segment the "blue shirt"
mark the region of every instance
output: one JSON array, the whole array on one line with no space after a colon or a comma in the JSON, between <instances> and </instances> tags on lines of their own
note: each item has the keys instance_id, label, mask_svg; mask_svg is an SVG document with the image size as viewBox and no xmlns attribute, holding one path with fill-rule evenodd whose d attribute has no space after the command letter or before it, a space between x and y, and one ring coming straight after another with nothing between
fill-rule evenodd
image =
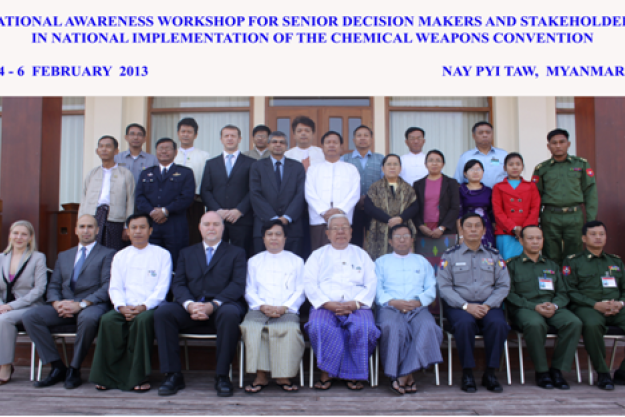
<instances>
[{"instance_id":1,"label":"blue shirt","mask_svg":"<svg viewBox=\"0 0 625 417\"><path fill-rule=\"evenodd\" d=\"M348 153L342 156L341 159L344 162L353 164L357 169L361 178L361 183L360 190L361 196L366 195L371 185L382 178L383 178L383 172L381 167L384 156L380 154L369 151L363 158L357 150L356 150L351 153L352 154Z\"/></svg>"},{"instance_id":2,"label":"blue shirt","mask_svg":"<svg viewBox=\"0 0 625 417\"><path fill-rule=\"evenodd\" d=\"M482 181L483 184L491 188L496 184L502 181L506 176L504 169L504 160L508 153L502 149L491 147L491 149L485 156L477 147L462 154L458 162L454 177L458 182L460 184L469 182L464 175L464 167L467 162L472 159L476 159L482 163L484 167L484 175Z\"/></svg>"},{"instance_id":3,"label":"blue shirt","mask_svg":"<svg viewBox=\"0 0 625 417\"><path fill-rule=\"evenodd\" d=\"M424 307L430 304L436 299L436 280L433 267L423 256L412 253L402 257L394 253L382 256L375 261L377 281L376 303L381 306L386 305L389 301L394 299L410 301L413 300L419 300Z\"/></svg>"}]
</instances>

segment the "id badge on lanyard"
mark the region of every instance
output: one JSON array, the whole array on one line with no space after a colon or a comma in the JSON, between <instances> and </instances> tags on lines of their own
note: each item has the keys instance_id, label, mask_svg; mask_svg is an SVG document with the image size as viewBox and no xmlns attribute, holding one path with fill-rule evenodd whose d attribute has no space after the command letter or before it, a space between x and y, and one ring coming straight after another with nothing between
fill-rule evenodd
<instances>
[{"instance_id":1,"label":"id badge on lanyard","mask_svg":"<svg viewBox=\"0 0 625 417\"><path fill-rule=\"evenodd\" d=\"M617 286L616 282L616 278L610 275L610 271L606 271L606 275L601 278L602 280L602 286L605 288L616 288Z\"/></svg>"},{"instance_id":2,"label":"id badge on lanyard","mask_svg":"<svg viewBox=\"0 0 625 417\"><path fill-rule=\"evenodd\" d=\"M545 276L538 278L539 282L539 289L541 290L554 291L554 288L553 279Z\"/></svg>"}]
</instances>

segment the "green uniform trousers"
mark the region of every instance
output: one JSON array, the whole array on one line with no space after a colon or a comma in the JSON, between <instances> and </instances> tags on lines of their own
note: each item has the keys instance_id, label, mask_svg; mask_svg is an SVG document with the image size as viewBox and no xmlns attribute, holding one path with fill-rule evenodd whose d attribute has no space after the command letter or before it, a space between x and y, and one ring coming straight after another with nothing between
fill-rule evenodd
<instances>
[{"instance_id":1,"label":"green uniform trousers","mask_svg":"<svg viewBox=\"0 0 625 417\"><path fill-rule=\"evenodd\" d=\"M130 390L144 382L151 372L151 355L154 343L154 310L148 310L138 315L131 321L126 321L125 316L112 309L101 317L96 349L90 374L89 380L94 383L112 389Z\"/></svg>"},{"instance_id":2,"label":"green uniform trousers","mask_svg":"<svg viewBox=\"0 0 625 417\"><path fill-rule=\"evenodd\" d=\"M583 323L582 333L585 347L595 369L599 373L608 373L609 369L605 360L606 357L604 337L607 331L607 326L617 326L625 331L625 309L622 309L617 315L607 317L591 307L579 306L573 310ZM621 364L620 369L625 370L625 360Z\"/></svg>"},{"instance_id":3,"label":"green uniform trousers","mask_svg":"<svg viewBox=\"0 0 625 417\"><path fill-rule=\"evenodd\" d=\"M584 223L583 214L580 208L575 212L564 213L552 212L545 208L540 217L540 225L542 229L544 237L544 241L542 253L545 257L552 260L562 266L564 258L570 255L579 253L583 251L582 232L582 228Z\"/></svg>"},{"instance_id":4,"label":"green uniform trousers","mask_svg":"<svg viewBox=\"0 0 625 417\"><path fill-rule=\"evenodd\" d=\"M513 321L521 330L535 368L535 372L548 372L549 368L545 348L546 336L550 325L557 329L558 339L552 356L551 367L566 372L570 371L582 330L582 322L570 311L566 309L558 309L551 318L545 318L534 310L520 309L511 313Z\"/></svg>"}]
</instances>

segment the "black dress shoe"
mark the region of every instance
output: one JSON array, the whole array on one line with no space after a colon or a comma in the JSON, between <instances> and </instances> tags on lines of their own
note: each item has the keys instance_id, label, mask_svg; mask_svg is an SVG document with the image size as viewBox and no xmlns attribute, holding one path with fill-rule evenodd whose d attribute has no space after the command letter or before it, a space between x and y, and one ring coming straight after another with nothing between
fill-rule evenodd
<instances>
[{"instance_id":1,"label":"black dress shoe","mask_svg":"<svg viewBox=\"0 0 625 417\"><path fill-rule=\"evenodd\" d=\"M165 382L159 387L158 392L158 396L165 396L174 395L180 390L185 388L185 384L183 375L180 371L176 373L168 373Z\"/></svg>"},{"instance_id":2,"label":"black dress shoe","mask_svg":"<svg viewBox=\"0 0 625 417\"><path fill-rule=\"evenodd\" d=\"M614 374L613 381L614 385L625 385L625 371L620 369L619 369L614 372Z\"/></svg>"},{"instance_id":3,"label":"black dress shoe","mask_svg":"<svg viewBox=\"0 0 625 417\"><path fill-rule=\"evenodd\" d=\"M550 376L551 375L547 372L544 372L540 373L536 373L535 377L537 386L544 389L553 389L554 387L554 383Z\"/></svg>"},{"instance_id":4,"label":"black dress shoe","mask_svg":"<svg viewBox=\"0 0 625 417\"><path fill-rule=\"evenodd\" d=\"M605 390L614 390L614 383L612 379L611 378L609 373L600 373L598 376L598 382L597 384L598 388Z\"/></svg>"},{"instance_id":5,"label":"black dress shoe","mask_svg":"<svg viewBox=\"0 0 625 417\"><path fill-rule=\"evenodd\" d=\"M568 383L564 378L560 370L556 369L550 369L549 373L551 378L553 382L553 386L556 388L563 390L568 390L571 388L570 387Z\"/></svg>"},{"instance_id":6,"label":"black dress shoe","mask_svg":"<svg viewBox=\"0 0 625 417\"><path fill-rule=\"evenodd\" d=\"M69 368L68 368L64 385L66 389L73 389L78 387L82 385L82 381L80 373L80 370L71 367Z\"/></svg>"},{"instance_id":7,"label":"black dress shoe","mask_svg":"<svg viewBox=\"0 0 625 417\"><path fill-rule=\"evenodd\" d=\"M52 386L60 382L65 381L67 373L67 369L53 368L48 376L44 380L35 382L33 385L36 388L42 388Z\"/></svg>"},{"instance_id":8,"label":"black dress shoe","mask_svg":"<svg viewBox=\"0 0 625 417\"><path fill-rule=\"evenodd\" d=\"M476 382L473 376L465 375L463 375L461 389L466 392L469 393L474 393L477 391Z\"/></svg>"},{"instance_id":9,"label":"black dress shoe","mask_svg":"<svg viewBox=\"0 0 625 417\"><path fill-rule=\"evenodd\" d=\"M495 375L492 375L484 374L482 380L482 385L484 386L490 391L494 392L499 393L503 392L503 388L499 382L498 381Z\"/></svg>"},{"instance_id":10,"label":"black dress shoe","mask_svg":"<svg viewBox=\"0 0 625 417\"><path fill-rule=\"evenodd\" d=\"M229 397L233 395L233 386L228 376L224 376L220 375L217 379L215 384L215 388L219 397Z\"/></svg>"}]
</instances>

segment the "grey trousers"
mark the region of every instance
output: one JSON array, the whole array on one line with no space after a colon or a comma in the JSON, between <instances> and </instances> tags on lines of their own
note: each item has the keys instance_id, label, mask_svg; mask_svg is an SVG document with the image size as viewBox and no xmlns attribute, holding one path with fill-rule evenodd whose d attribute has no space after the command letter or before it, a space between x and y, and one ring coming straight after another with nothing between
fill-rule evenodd
<instances>
[{"instance_id":1,"label":"grey trousers","mask_svg":"<svg viewBox=\"0 0 625 417\"><path fill-rule=\"evenodd\" d=\"M35 343L38 354L44 364L46 364L61 359L53 338L51 334L50 327L62 325L71 325L75 324L77 328L76 332L77 336L74 345L74 356L69 366L79 370L83 360L88 353L92 343L96 336L99 324L100 317L109 310L109 305L99 304L88 307L81 311L73 318L63 318L59 317L55 309L50 305L39 306L31 309L24 316L22 320L25 328L30 338Z\"/></svg>"},{"instance_id":2,"label":"grey trousers","mask_svg":"<svg viewBox=\"0 0 625 417\"><path fill-rule=\"evenodd\" d=\"M22 318L25 312L35 307L30 307L24 309L14 310L1 314L0 315L0 365L12 364L14 359L15 349L15 345L18 331L16 326L22 323Z\"/></svg>"}]
</instances>

